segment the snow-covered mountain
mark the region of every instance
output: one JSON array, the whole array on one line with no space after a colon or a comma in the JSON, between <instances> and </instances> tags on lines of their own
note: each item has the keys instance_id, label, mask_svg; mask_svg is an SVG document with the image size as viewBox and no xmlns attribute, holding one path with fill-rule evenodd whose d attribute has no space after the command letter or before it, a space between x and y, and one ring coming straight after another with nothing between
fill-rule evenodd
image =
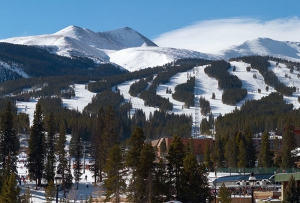
<instances>
[{"instance_id":1,"label":"snow-covered mountain","mask_svg":"<svg viewBox=\"0 0 300 203\"><path fill-rule=\"evenodd\" d=\"M30 45L41 46L49 50L54 53L65 56L71 56L75 55L80 56L85 56L99 59L103 61L108 61L109 58L106 52L111 53L105 50L110 50L115 51L127 48L143 46L157 46L156 44L139 33L132 29L127 27L111 31L105 32L94 32L88 29L81 28L77 26L70 26L53 34L33 36L22 37L18 37L0 40L0 42L6 42L15 44Z\"/></svg>"},{"instance_id":2,"label":"snow-covered mountain","mask_svg":"<svg viewBox=\"0 0 300 203\"><path fill-rule=\"evenodd\" d=\"M9 39L0 40L0 42L43 47L51 52L59 55L71 57L72 56L83 56L92 58L98 61L111 62L115 63L131 71L165 64L181 58L186 58L190 57L201 58L215 59L215 57L195 51L180 49L158 47L155 43L133 29L127 27L105 32L94 32L88 29L82 28L75 26L70 26L53 34L33 36L9 38Z\"/></svg>"},{"instance_id":3,"label":"snow-covered mountain","mask_svg":"<svg viewBox=\"0 0 300 203\"><path fill-rule=\"evenodd\" d=\"M73 56L83 56L95 59L97 61L112 62L121 66L130 71L161 65L171 62L177 59L187 58L223 59L227 60L234 57L253 55L266 55L296 61L300 61L300 42L277 41L267 38L259 38L247 41L240 45L235 45L227 49L215 54L206 54L191 50L160 47L150 40L138 32L130 28L126 27L110 31L102 32L96 32L76 26L70 26L52 34L12 38L0 40L0 42L5 42L24 45L39 46L44 48L55 54L72 57Z\"/></svg>"},{"instance_id":4,"label":"snow-covered mountain","mask_svg":"<svg viewBox=\"0 0 300 203\"><path fill-rule=\"evenodd\" d=\"M299 62L300 60L300 43L298 42L279 41L273 40L269 38L258 38L256 39L247 41L240 45L234 46L222 51L220 57L226 60L235 57L254 55L269 56L277 57Z\"/></svg>"}]
</instances>

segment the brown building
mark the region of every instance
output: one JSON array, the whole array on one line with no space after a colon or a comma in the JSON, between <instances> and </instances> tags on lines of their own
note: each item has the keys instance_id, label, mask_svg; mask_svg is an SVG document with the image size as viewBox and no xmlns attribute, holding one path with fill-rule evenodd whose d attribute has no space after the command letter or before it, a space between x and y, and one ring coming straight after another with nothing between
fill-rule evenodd
<instances>
[{"instance_id":1,"label":"brown building","mask_svg":"<svg viewBox=\"0 0 300 203\"><path fill-rule=\"evenodd\" d=\"M184 145L187 145L191 140L193 141L194 151L194 152L197 157L198 161L202 161L203 159L204 150L207 143L208 144L211 146L213 142L213 139L208 137L204 137L206 138L194 138L196 139L188 138L182 138L182 141ZM161 153L161 146L164 141L166 145L166 152L167 152L173 140L173 138L169 137L167 138L161 138L157 140L152 140L151 143L153 147L155 147L157 153L157 157L160 158L165 158L166 153Z\"/></svg>"},{"instance_id":2,"label":"brown building","mask_svg":"<svg viewBox=\"0 0 300 203\"><path fill-rule=\"evenodd\" d=\"M268 142L269 140L269 146L271 151L274 151L274 149L278 149L277 150L281 149L282 145L282 136L278 135L274 132L270 132ZM262 140L261 141L262 133L258 133L253 136L253 141L257 152L259 152L261 148Z\"/></svg>"}]
</instances>

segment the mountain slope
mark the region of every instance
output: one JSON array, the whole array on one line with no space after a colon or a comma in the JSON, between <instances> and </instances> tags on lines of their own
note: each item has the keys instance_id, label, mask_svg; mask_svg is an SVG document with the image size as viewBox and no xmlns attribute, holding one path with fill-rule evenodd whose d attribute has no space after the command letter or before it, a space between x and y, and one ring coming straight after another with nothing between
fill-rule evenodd
<instances>
[{"instance_id":1,"label":"mountain slope","mask_svg":"<svg viewBox=\"0 0 300 203\"><path fill-rule=\"evenodd\" d=\"M93 32L93 31L75 26L70 26L53 34L23 37L19 37L0 40L0 42L4 42L16 44L36 46L41 46L49 50L50 52L65 56L83 56L98 59L101 61L108 61L109 59L104 50L120 50L126 48L136 47L141 46L158 46L139 33L132 29L127 27L111 31L105 32Z\"/></svg>"},{"instance_id":2,"label":"mountain slope","mask_svg":"<svg viewBox=\"0 0 300 203\"><path fill-rule=\"evenodd\" d=\"M36 46L42 47L52 53L64 56L73 57L71 56L88 57L100 62L113 62L131 71L165 64L181 58L200 58L213 59L217 58L194 51L181 49L167 48L158 47L155 43L133 29L126 27L110 31L102 32L94 32L88 29L77 27L79 26L70 26L53 34L35 36L21 37L0 40L0 42L4 42L23 45Z\"/></svg>"},{"instance_id":3,"label":"mountain slope","mask_svg":"<svg viewBox=\"0 0 300 203\"><path fill-rule=\"evenodd\" d=\"M216 57L194 51L182 49L169 48L161 47L139 47L137 48L131 48L125 49L109 54L110 61L115 63L125 68L130 71L151 67L160 66L169 63L178 59L187 58L199 58L212 59L216 59Z\"/></svg>"},{"instance_id":4,"label":"mountain slope","mask_svg":"<svg viewBox=\"0 0 300 203\"><path fill-rule=\"evenodd\" d=\"M237 46L233 46L221 52L220 57L224 58L226 60L236 57L254 55L271 56L275 57L282 58L294 61L300 61L300 47L298 42L286 42L273 40L269 38L258 38L256 39L247 41L242 44Z\"/></svg>"}]
</instances>

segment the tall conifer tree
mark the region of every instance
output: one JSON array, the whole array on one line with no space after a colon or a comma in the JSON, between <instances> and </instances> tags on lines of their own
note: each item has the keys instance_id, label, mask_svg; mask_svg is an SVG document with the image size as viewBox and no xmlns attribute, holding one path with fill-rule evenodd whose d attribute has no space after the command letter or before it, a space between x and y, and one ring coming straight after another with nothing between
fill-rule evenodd
<instances>
[{"instance_id":1,"label":"tall conifer tree","mask_svg":"<svg viewBox=\"0 0 300 203\"><path fill-rule=\"evenodd\" d=\"M190 203L204 202L207 198L210 199L210 190L206 173L205 165L203 164L199 164L197 160L195 155L192 153L188 153L185 157L183 161L183 165L179 188L178 195L178 199L183 202L192 202Z\"/></svg>"},{"instance_id":2,"label":"tall conifer tree","mask_svg":"<svg viewBox=\"0 0 300 203\"><path fill-rule=\"evenodd\" d=\"M64 123L62 122L60 126L60 130L58 138L56 143L55 152L58 158L57 163L58 161L58 166L57 170L60 171L60 172L62 176L62 187L64 191L64 195L65 197L65 193L66 185L65 187L66 178L66 174L68 161L67 161L65 148L66 142L66 131Z\"/></svg>"},{"instance_id":3,"label":"tall conifer tree","mask_svg":"<svg viewBox=\"0 0 300 203\"><path fill-rule=\"evenodd\" d=\"M54 139L55 133L55 122L53 113L51 111L47 125L47 133L45 146L45 160L46 158L45 165L45 177L47 181L47 182L54 181L55 171L56 166L55 147Z\"/></svg>"},{"instance_id":4,"label":"tall conifer tree","mask_svg":"<svg viewBox=\"0 0 300 203\"><path fill-rule=\"evenodd\" d=\"M14 203L18 202L18 196L20 192L20 188L15 186L17 186L17 184L16 177L14 173L12 173L5 179L4 184L1 191L0 199L0 203Z\"/></svg>"},{"instance_id":5,"label":"tall conifer tree","mask_svg":"<svg viewBox=\"0 0 300 203\"><path fill-rule=\"evenodd\" d=\"M1 118L0 129L0 169L5 176L7 176L12 173L18 174L17 173L17 155L19 147L19 140L17 136L16 132L14 129L14 116L12 112L11 102L8 102L4 113Z\"/></svg>"},{"instance_id":6,"label":"tall conifer tree","mask_svg":"<svg viewBox=\"0 0 300 203\"><path fill-rule=\"evenodd\" d=\"M121 198L120 200L121 195L125 193L126 189L125 177L124 176L126 175L124 170L123 169L124 167L122 161L122 156L121 151L118 145L116 145L111 148L108 158L108 159L104 168L104 171L107 175L107 179L104 180L104 183L107 190L106 191L106 197L105 201L109 201L113 198L115 203L121 203Z\"/></svg>"},{"instance_id":7,"label":"tall conifer tree","mask_svg":"<svg viewBox=\"0 0 300 203\"><path fill-rule=\"evenodd\" d=\"M291 123L291 120L288 120L285 125L284 130L284 132L282 138L282 160L281 167L284 168L290 168L294 167L295 160L297 156L296 155L296 149L295 151L296 145L295 134L293 131L294 127Z\"/></svg>"},{"instance_id":8,"label":"tall conifer tree","mask_svg":"<svg viewBox=\"0 0 300 203\"><path fill-rule=\"evenodd\" d=\"M102 177L103 163L105 163L101 160L104 159L103 154L102 152L101 154L102 146L102 138L104 127L104 116L105 114L103 108L100 108L98 112L94 127L94 131L93 129L91 140L92 140L91 145L91 155L94 162L92 172L93 170L94 176L94 180L95 184L97 181L97 177L99 177L99 181L102 182Z\"/></svg>"},{"instance_id":9,"label":"tall conifer tree","mask_svg":"<svg viewBox=\"0 0 300 203\"><path fill-rule=\"evenodd\" d=\"M173 195L177 196L178 194L180 178L181 173L181 169L183 166L183 160L185 156L185 147L183 143L181 138L179 136L175 135L169 149L167 157L168 162L167 167L168 172L169 180L168 182L169 186L173 186L173 190L172 195Z\"/></svg>"},{"instance_id":10,"label":"tall conifer tree","mask_svg":"<svg viewBox=\"0 0 300 203\"><path fill-rule=\"evenodd\" d=\"M270 167L271 165L272 155L271 157L269 142L269 134L266 132L264 132L261 139L262 141L261 145L261 149L258 155L258 166L263 167Z\"/></svg>"},{"instance_id":11,"label":"tall conifer tree","mask_svg":"<svg viewBox=\"0 0 300 203\"><path fill-rule=\"evenodd\" d=\"M41 184L42 174L43 176L44 164L44 159L45 155L44 144L45 141L44 136L44 127L42 110L40 105L39 102L36 106L36 111L35 109L33 124L31 128L30 137L28 143L29 143L28 148L28 168L29 174L31 179L36 180L36 187Z\"/></svg>"},{"instance_id":12,"label":"tall conifer tree","mask_svg":"<svg viewBox=\"0 0 300 203\"><path fill-rule=\"evenodd\" d=\"M128 142L130 149L127 154L126 159L126 165L132 169L132 173L131 186L129 189L130 195L129 195L133 202L138 202L140 197L140 194L138 194L139 190L138 187L142 184L137 181L141 181L141 180L138 173L137 172L140 162L141 151L142 151L145 138L143 130L139 127L137 127L134 131L130 138Z\"/></svg>"}]
</instances>

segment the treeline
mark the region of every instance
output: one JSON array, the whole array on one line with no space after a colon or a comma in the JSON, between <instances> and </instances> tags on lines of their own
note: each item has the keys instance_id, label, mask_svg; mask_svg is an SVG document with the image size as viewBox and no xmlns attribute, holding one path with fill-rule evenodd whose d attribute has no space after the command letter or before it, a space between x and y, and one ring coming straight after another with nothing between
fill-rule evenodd
<instances>
[{"instance_id":1,"label":"treeline","mask_svg":"<svg viewBox=\"0 0 300 203\"><path fill-rule=\"evenodd\" d=\"M271 94L259 100L248 100L241 106L240 110L236 109L231 113L221 116L217 117L216 126L216 130L224 135L229 134L233 134L241 129L246 129L247 125L253 133L255 133L277 129L283 129L284 123L287 117L299 111L300 110L293 110L293 104L287 104L282 95L278 93L271 93ZM297 118L296 120L295 125L300 124L299 119Z\"/></svg>"},{"instance_id":2,"label":"treeline","mask_svg":"<svg viewBox=\"0 0 300 203\"><path fill-rule=\"evenodd\" d=\"M245 89L241 89L242 85L242 83L237 76L233 75L232 75L227 71L230 67L230 63L229 63L225 61L213 61L211 64L204 69L205 72L208 76L216 78L218 81L218 87L223 90L224 90L222 96L222 102L226 104L233 105L245 98L247 94L247 90Z\"/></svg>"},{"instance_id":3,"label":"treeline","mask_svg":"<svg viewBox=\"0 0 300 203\"><path fill-rule=\"evenodd\" d=\"M88 84L88 90L92 92L99 93L100 93L105 90L108 90L114 86L123 83L127 81L144 78L150 77L150 79L153 74L157 74L165 69L162 68L164 67L157 67L153 68L148 68L132 72L125 73L118 75L110 76L106 77L102 77L101 79L94 82Z\"/></svg>"},{"instance_id":4,"label":"treeline","mask_svg":"<svg viewBox=\"0 0 300 203\"><path fill-rule=\"evenodd\" d=\"M148 85L147 81L144 79L140 79L140 80L136 82L131 85L129 90L129 94L134 97L138 96L138 94L139 94L144 90L145 90Z\"/></svg>"},{"instance_id":5,"label":"treeline","mask_svg":"<svg viewBox=\"0 0 300 203\"><path fill-rule=\"evenodd\" d=\"M156 95L156 91L157 87L161 84L165 84L169 82L170 82L171 77L181 72L185 72L192 69L194 67L193 66L182 64L183 65L171 66L167 66L164 71L159 73L152 82L151 85L148 90L143 91L139 96L140 98L144 100L144 104L150 106L154 107L158 107L163 111L168 111L173 109L173 105L169 102L169 100L158 95Z\"/></svg>"},{"instance_id":6,"label":"treeline","mask_svg":"<svg viewBox=\"0 0 300 203\"><path fill-rule=\"evenodd\" d=\"M175 87L175 93L172 94L172 98L174 99L185 103L185 107L188 108L191 106L194 106L194 95L195 81L195 77L191 77L188 81L187 79L187 83L180 84Z\"/></svg>"},{"instance_id":7,"label":"treeline","mask_svg":"<svg viewBox=\"0 0 300 203\"><path fill-rule=\"evenodd\" d=\"M211 112L210 103L210 102L203 97L201 96L199 100L201 110L200 111L201 115L205 116L206 115Z\"/></svg>"},{"instance_id":8,"label":"treeline","mask_svg":"<svg viewBox=\"0 0 300 203\"><path fill-rule=\"evenodd\" d=\"M108 75L112 75L117 73L121 71L120 68L115 65L108 63L97 64L92 60L88 58L84 57L72 57L72 58L60 56L55 54L52 54L46 50L42 48L34 46L19 45L6 43L0 43L0 60L10 65L17 64L21 67L23 71L27 73L30 77L51 76L74 75L82 76L95 75L99 76Z\"/></svg>"},{"instance_id":9,"label":"treeline","mask_svg":"<svg viewBox=\"0 0 300 203\"><path fill-rule=\"evenodd\" d=\"M128 151L124 163L122 159L120 146L116 145L111 150L108 160L114 160L114 162L108 161L104 171L109 171L107 178L104 182L108 192L106 197L109 201L114 197L118 198L122 195L126 195L128 201L133 202L165 202L175 199L184 202L197 202L212 201L212 197L208 185L207 172L203 163L198 163L192 147L192 140L186 147L179 136L174 136L171 145L166 150L166 144L161 143L161 157L158 161L155 152L159 148L153 148L151 144L145 143L144 131L140 128L136 128L128 141ZM129 178L130 184L122 184ZM123 189L120 195L119 190L121 186ZM130 168L127 173L125 168ZM115 157L121 157L118 159Z\"/></svg>"},{"instance_id":10,"label":"treeline","mask_svg":"<svg viewBox=\"0 0 300 203\"><path fill-rule=\"evenodd\" d=\"M275 90L286 96L292 96L294 91L296 91L296 87L289 87L284 84L285 83L280 82L276 75L275 74L272 70L269 70L270 64L268 60L269 59L268 57L258 56L244 56L246 57L242 57L230 59L231 60L241 60L247 63L251 64L251 68L256 69L257 69L264 78L265 83L270 86L274 87Z\"/></svg>"}]
</instances>

